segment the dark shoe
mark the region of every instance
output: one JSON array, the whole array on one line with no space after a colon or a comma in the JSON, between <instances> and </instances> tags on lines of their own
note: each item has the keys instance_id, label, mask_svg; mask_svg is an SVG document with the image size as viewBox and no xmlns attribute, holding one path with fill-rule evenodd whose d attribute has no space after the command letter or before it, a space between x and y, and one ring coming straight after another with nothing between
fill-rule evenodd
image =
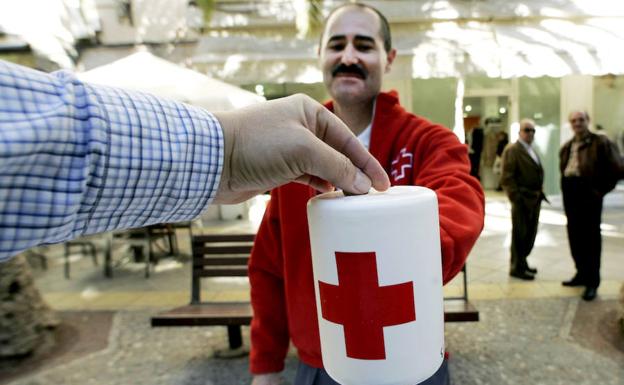
<instances>
[{"instance_id":1,"label":"dark shoe","mask_svg":"<svg viewBox=\"0 0 624 385\"><path fill-rule=\"evenodd\" d=\"M597 295L597 288L591 287L587 287L584 292L582 296L582 299L586 301L591 301L595 299Z\"/></svg>"},{"instance_id":2,"label":"dark shoe","mask_svg":"<svg viewBox=\"0 0 624 385\"><path fill-rule=\"evenodd\" d=\"M573 287L584 286L584 282L577 276L576 276L571 279L572 280L564 281L563 280L562 285L568 287Z\"/></svg>"},{"instance_id":3,"label":"dark shoe","mask_svg":"<svg viewBox=\"0 0 624 385\"><path fill-rule=\"evenodd\" d=\"M538 268L528 267L527 266L526 271L534 275L537 274L538 270L536 269Z\"/></svg>"},{"instance_id":4,"label":"dark shoe","mask_svg":"<svg viewBox=\"0 0 624 385\"><path fill-rule=\"evenodd\" d=\"M510 271L510 276L520 279L525 280L533 280L535 279L534 275L527 273L526 271L522 272L518 272L512 271L511 273Z\"/></svg>"}]
</instances>

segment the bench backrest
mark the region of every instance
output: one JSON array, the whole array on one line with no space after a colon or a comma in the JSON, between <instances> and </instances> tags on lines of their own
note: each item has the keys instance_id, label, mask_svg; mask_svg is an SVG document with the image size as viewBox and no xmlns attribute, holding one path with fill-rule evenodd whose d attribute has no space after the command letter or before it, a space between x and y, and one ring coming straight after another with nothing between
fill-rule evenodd
<instances>
[{"instance_id":1,"label":"bench backrest","mask_svg":"<svg viewBox=\"0 0 624 385\"><path fill-rule=\"evenodd\" d=\"M201 278L210 277L216 277L237 276L244 277L248 275L247 266L249 258L256 234L246 233L244 234L224 234L196 235L192 237L192 254L193 258L192 271L192 280L191 303L199 303L201 290ZM462 294L459 296L445 297L445 300L454 300L458 299L468 302L467 274L465 264L462 269Z\"/></svg>"},{"instance_id":2,"label":"bench backrest","mask_svg":"<svg viewBox=\"0 0 624 385\"><path fill-rule=\"evenodd\" d=\"M247 265L253 244L255 234L248 234L224 234L196 235L192 236L192 276L191 303L197 303L201 302L201 279L206 277L247 276Z\"/></svg>"}]
</instances>

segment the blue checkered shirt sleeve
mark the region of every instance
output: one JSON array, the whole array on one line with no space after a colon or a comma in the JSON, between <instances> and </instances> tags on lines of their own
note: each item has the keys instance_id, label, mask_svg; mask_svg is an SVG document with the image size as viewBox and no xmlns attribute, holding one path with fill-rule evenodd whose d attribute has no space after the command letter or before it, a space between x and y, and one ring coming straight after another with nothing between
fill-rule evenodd
<instances>
[{"instance_id":1,"label":"blue checkered shirt sleeve","mask_svg":"<svg viewBox=\"0 0 624 385\"><path fill-rule=\"evenodd\" d=\"M85 84L68 72L47 74L0 61L0 262L37 244L61 242L81 235L159 223L183 221L196 217L207 207L216 193L220 178L223 160L223 138L220 125L213 115L202 109L141 93Z\"/></svg>"}]
</instances>

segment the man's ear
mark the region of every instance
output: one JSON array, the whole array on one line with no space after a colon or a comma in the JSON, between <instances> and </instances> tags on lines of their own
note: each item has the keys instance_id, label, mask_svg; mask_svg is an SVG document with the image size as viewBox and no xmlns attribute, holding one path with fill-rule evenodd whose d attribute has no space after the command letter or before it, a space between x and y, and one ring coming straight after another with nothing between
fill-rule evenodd
<instances>
[{"instance_id":1,"label":"man's ear","mask_svg":"<svg viewBox=\"0 0 624 385\"><path fill-rule=\"evenodd\" d=\"M397 52L394 48L390 50L387 55L387 62L385 68L385 73L387 73L390 71L391 67L392 64L396 57Z\"/></svg>"}]
</instances>

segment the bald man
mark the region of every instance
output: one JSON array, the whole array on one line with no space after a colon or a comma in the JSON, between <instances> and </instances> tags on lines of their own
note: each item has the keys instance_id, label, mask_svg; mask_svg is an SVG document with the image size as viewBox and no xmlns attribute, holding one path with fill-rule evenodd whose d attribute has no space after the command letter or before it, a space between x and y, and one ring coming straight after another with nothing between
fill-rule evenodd
<instances>
[{"instance_id":1,"label":"bald man","mask_svg":"<svg viewBox=\"0 0 624 385\"><path fill-rule=\"evenodd\" d=\"M512 232L510 274L513 277L524 280L533 280L537 270L528 265L527 258L533 247L537 232L541 201L545 198L543 191L544 172L538 155L532 146L536 130L534 121L524 118L520 123L518 140L513 144L506 147L502 155L502 166L501 185L506 193L512 205Z\"/></svg>"}]
</instances>

